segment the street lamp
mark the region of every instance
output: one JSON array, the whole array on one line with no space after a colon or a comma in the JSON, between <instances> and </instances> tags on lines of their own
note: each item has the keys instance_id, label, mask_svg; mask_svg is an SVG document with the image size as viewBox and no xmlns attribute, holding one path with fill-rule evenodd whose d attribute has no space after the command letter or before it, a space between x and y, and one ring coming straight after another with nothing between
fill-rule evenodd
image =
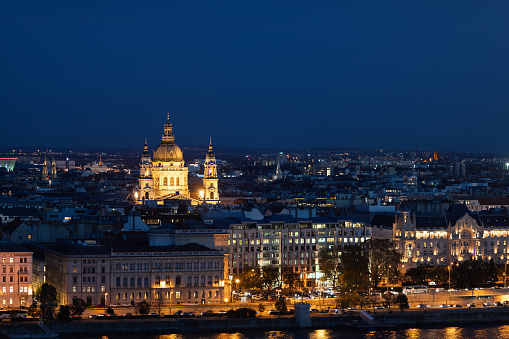
<instances>
[{"instance_id":1,"label":"street lamp","mask_svg":"<svg viewBox=\"0 0 509 339\"><path fill-rule=\"evenodd\" d=\"M389 276L391 265L388 266L387 281L386 283L387 287L387 293L389 290Z\"/></svg>"},{"instance_id":2,"label":"street lamp","mask_svg":"<svg viewBox=\"0 0 509 339\"><path fill-rule=\"evenodd\" d=\"M106 310L107 306L107 297L108 293L105 293L104 303L104 307Z\"/></svg>"},{"instance_id":3,"label":"street lamp","mask_svg":"<svg viewBox=\"0 0 509 339\"><path fill-rule=\"evenodd\" d=\"M504 288L508 287L507 286L507 259L505 263L504 274Z\"/></svg>"}]
</instances>

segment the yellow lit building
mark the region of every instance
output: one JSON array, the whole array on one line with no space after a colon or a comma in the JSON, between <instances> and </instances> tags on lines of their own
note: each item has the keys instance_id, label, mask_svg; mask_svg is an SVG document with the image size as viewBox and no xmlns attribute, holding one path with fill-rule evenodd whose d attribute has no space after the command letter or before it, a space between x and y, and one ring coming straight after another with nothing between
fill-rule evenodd
<instances>
[{"instance_id":1,"label":"yellow lit building","mask_svg":"<svg viewBox=\"0 0 509 339\"><path fill-rule=\"evenodd\" d=\"M138 184L133 193L134 200L138 203L142 203L148 200L154 200L161 204L166 199L178 199L191 200L194 206L202 202L198 200L191 198L188 186L188 168L185 163L182 150L175 142L173 131L173 127L170 122L168 113L167 121L164 126L164 133L162 137L162 142L154 152L152 158L150 156L146 139L141 159ZM219 200L217 168L216 160L210 143L205 163L205 170L203 182L204 187L203 196L199 197L205 202L211 204L217 204Z\"/></svg>"},{"instance_id":2,"label":"yellow lit building","mask_svg":"<svg viewBox=\"0 0 509 339\"><path fill-rule=\"evenodd\" d=\"M0 307L4 309L26 307L32 304L33 291L32 286L32 262L33 252L18 244L2 241L0 241Z\"/></svg>"}]
</instances>

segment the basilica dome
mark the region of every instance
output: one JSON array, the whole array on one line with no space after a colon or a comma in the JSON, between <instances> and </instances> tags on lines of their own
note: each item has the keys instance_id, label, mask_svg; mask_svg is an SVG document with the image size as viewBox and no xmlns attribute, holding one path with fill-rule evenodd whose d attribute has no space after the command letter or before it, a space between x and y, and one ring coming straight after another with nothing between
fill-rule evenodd
<instances>
[{"instance_id":1,"label":"basilica dome","mask_svg":"<svg viewBox=\"0 0 509 339\"><path fill-rule=\"evenodd\" d=\"M174 143L168 143L163 142L159 146L154 153L153 158L154 162L160 161L161 162L179 162L183 161L183 154L179 146Z\"/></svg>"}]
</instances>

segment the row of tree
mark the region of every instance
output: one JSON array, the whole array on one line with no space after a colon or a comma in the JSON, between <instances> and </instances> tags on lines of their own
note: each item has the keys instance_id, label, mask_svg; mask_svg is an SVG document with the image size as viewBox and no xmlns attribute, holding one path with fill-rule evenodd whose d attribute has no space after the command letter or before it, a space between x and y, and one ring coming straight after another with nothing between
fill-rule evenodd
<instances>
[{"instance_id":1,"label":"row of tree","mask_svg":"<svg viewBox=\"0 0 509 339\"><path fill-rule=\"evenodd\" d=\"M247 289L245 290L260 289L271 290L277 288L281 288L283 283L291 292L300 285L300 277L299 273L294 272L292 267L283 267L280 272L279 268L274 266L266 266L261 269L257 268L246 269L240 279L238 288Z\"/></svg>"},{"instance_id":2,"label":"row of tree","mask_svg":"<svg viewBox=\"0 0 509 339\"><path fill-rule=\"evenodd\" d=\"M469 258L469 259L453 263L450 267L423 265L408 270L405 274L405 282L414 285L426 285L432 281L439 285L445 285L449 283L449 275L450 273L451 284L460 288L477 287L487 284L492 284L498 281L498 271L496 265L492 259L488 261L479 259Z\"/></svg>"},{"instance_id":3,"label":"row of tree","mask_svg":"<svg viewBox=\"0 0 509 339\"><path fill-rule=\"evenodd\" d=\"M333 287L344 286L352 287L356 289L363 288L368 285L376 288L383 279L387 279L391 282L399 279L400 273L397 268L402 256L396 251L394 242L388 239L371 239L360 245L351 245L343 247L337 245L322 249L319 253L319 261L320 269L324 274L323 280L332 282Z\"/></svg>"},{"instance_id":4,"label":"row of tree","mask_svg":"<svg viewBox=\"0 0 509 339\"><path fill-rule=\"evenodd\" d=\"M32 317L41 317L45 320L49 320L54 318L55 311L58 299L58 294L56 288L48 283L44 283L35 293L34 297L38 304L31 305L28 309L27 314ZM84 300L79 298L73 300L73 305L60 305L57 315L57 320L64 321L71 319L71 315L80 316L83 314L86 308L86 304ZM137 304L135 310L137 314L144 315L149 314L151 306L147 301L142 301ZM115 311L111 308L109 306L105 313L113 315ZM156 303L156 307L161 307L161 306Z\"/></svg>"}]
</instances>

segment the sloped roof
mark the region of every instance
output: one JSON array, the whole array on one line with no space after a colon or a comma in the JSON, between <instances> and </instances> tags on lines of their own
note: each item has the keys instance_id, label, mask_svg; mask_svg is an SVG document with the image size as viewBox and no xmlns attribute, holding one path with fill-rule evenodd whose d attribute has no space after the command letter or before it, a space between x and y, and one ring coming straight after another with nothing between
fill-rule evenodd
<instances>
[{"instance_id":1,"label":"sloped roof","mask_svg":"<svg viewBox=\"0 0 509 339\"><path fill-rule=\"evenodd\" d=\"M443 229L447 229L448 225L446 217L443 215L417 215L416 218L416 228L428 228Z\"/></svg>"},{"instance_id":2,"label":"sloped roof","mask_svg":"<svg viewBox=\"0 0 509 339\"><path fill-rule=\"evenodd\" d=\"M374 226L381 226L384 228L390 228L392 229L394 221L395 221L395 214L376 214L371 221L371 225Z\"/></svg>"},{"instance_id":3,"label":"sloped roof","mask_svg":"<svg viewBox=\"0 0 509 339\"><path fill-rule=\"evenodd\" d=\"M30 250L21 245L14 243L6 241L0 241L0 252L34 252Z\"/></svg>"}]
</instances>

